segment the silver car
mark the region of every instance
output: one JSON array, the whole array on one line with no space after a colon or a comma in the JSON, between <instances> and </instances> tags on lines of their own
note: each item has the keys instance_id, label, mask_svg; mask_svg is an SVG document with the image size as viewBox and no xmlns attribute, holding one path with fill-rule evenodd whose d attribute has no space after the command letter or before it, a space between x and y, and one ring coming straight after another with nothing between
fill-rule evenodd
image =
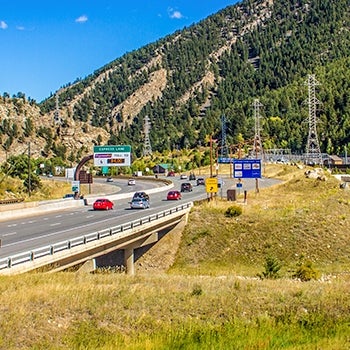
<instances>
[{"instance_id":1,"label":"silver car","mask_svg":"<svg viewBox=\"0 0 350 350\"><path fill-rule=\"evenodd\" d=\"M144 198L134 198L130 203L130 208L133 209L145 209L150 207L150 204L148 200Z\"/></svg>"}]
</instances>

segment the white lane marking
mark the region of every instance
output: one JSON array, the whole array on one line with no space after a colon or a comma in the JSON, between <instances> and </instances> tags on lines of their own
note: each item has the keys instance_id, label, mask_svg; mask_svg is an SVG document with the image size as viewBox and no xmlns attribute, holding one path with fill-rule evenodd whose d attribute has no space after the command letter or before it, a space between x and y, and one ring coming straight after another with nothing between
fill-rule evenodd
<instances>
[{"instance_id":1,"label":"white lane marking","mask_svg":"<svg viewBox=\"0 0 350 350\"><path fill-rule=\"evenodd\" d=\"M28 242L42 239L43 238L52 236L57 235L71 231L73 231L79 228L83 228L95 225L96 223L95 221L94 223L90 223L88 224L82 225L64 230L59 231L44 235L39 236L24 240L20 241L18 241L8 244L3 245L3 247L12 246L17 244L20 243ZM125 208L125 212L117 213L120 215L110 217L103 220L99 220L98 224L99 223L106 222L114 220L118 217L118 218L123 217L127 217L132 216L135 212L135 210L131 210L130 208ZM95 214L90 214L93 215ZM97 229L96 232L98 231Z\"/></svg>"},{"instance_id":2,"label":"white lane marking","mask_svg":"<svg viewBox=\"0 0 350 350\"><path fill-rule=\"evenodd\" d=\"M19 224L23 225L32 224L37 222L37 220L30 220L28 221L24 221Z\"/></svg>"},{"instance_id":3,"label":"white lane marking","mask_svg":"<svg viewBox=\"0 0 350 350\"><path fill-rule=\"evenodd\" d=\"M16 224L11 224L6 226L9 228L11 227L15 227L18 225Z\"/></svg>"},{"instance_id":4,"label":"white lane marking","mask_svg":"<svg viewBox=\"0 0 350 350\"><path fill-rule=\"evenodd\" d=\"M61 225L61 224L59 221L58 223L54 223L50 224L51 227Z\"/></svg>"},{"instance_id":5,"label":"white lane marking","mask_svg":"<svg viewBox=\"0 0 350 350\"><path fill-rule=\"evenodd\" d=\"M17 234L17 232L8 232L10 233L3 234L3 237L9 236Z\"/></svg>"},{"instance_id":6,"label":"white lane marking","mask_svg":"<svg viewBox=\"0 0 350 350\"><path fill-rule=\"evenodd\" d=\"M16 245L20 243L28 242L42 239L43 238L61 234L67 232L76 230L79 228L90 227L88 226L96 225L96 223L88 223L90 224L82 225L81 225L77 227L70 228L65 230L59 231L44 235L34 237L29 239L18 241L8 244L3 245L3 247L11 246ZM115 220L115 217L114 217L103 220L101 220L97 223L107 222L108 221Z\"/></svg>"}]
</instances>

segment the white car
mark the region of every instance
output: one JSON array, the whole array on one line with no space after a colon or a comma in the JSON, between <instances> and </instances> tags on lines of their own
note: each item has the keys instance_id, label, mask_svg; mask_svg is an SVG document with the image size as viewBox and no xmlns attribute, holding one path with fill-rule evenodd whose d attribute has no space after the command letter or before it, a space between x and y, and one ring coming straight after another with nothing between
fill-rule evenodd
<instances>
[{"instance_id":1,"label":"white car","mask_svg":"<svg viewBox=\"0 0 350 350\"><path fill-rule=\"evenodd\" d=\"M131 186L132 185L136 185L136 183L135 179L129 179L128 181L128 185Z\"/></svg>"},{"instance_id":2,"label":"white car","mask_svg":"<svg viewBox=\"0 0 350 350\"><path fill-rule=\"evenodd\" d=\"M150 207L150 204L148 200L144 198L134 198L130 203L130 208L133 209L146 209Z\"/></svg>"},{"instance_id":3,"label":"white car","mask_svg":"<svg viewBox=\"0 0 350 350\"><path fill-rule=\"evenodd\" d=\"M185 174L181 174L180 177L181 180L187 179L187 175Z\"/></svg>"}]
</instances>

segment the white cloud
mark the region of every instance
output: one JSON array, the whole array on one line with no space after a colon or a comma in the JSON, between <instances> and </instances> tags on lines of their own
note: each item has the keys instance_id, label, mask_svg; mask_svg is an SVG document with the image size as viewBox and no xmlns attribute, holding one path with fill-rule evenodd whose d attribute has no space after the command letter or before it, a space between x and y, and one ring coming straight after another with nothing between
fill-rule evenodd
<instances>
[{"instance_id":1,"label":"white cloud","mask_svg":"<svg viewBox=\"0 0 350 350\"><path fill-rule=\"evenodd\" d=\"M179 19L183 18L183 16L181 12L173 9L174 8L169 8L168 11L169 17L173 19Z\"/></svg>"},{"instance_id":2,"label":"white cloud","mask_svg":"<svg viewBox=\"0 0 350 350\"><path fill-rule=\"evenodd\" d=\"M4 21L0 21L0 29L7 29L8 27L7 23Z\"/></svg>"},{"instance_id":3,"label":"white cloud","mask_svg":"<svg viewBox=\"0 0 350 350\"><path fill-rule=\"evenodd\" d=\"M88 17L86 15L82 15L76 19L75 22L80 23L84 23L88 21Z\"/></svg>"},{"instance_id":4,"label":"white cloud","mask_svg":"<svg viewBox=\"0 0 350 350\"><path fill-rule=\"evenodd\" d=\"M16 29L22 31L26 30L25 29L25 27L21 26L16 26Z\"/></svg>"}]
</instances>

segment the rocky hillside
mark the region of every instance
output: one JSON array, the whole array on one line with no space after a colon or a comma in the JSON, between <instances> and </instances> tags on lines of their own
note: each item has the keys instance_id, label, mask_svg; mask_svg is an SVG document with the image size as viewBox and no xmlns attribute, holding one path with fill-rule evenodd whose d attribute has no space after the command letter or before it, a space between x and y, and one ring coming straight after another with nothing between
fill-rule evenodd
<instances>
[{"instance_id":1,"label":"rocky hillside","mask_svg":"<svg viewBox=\"0 0 350 350\"><path fill-rule=\"evenodd\" d=\"M101 135L103 140L108 141L108 135L106 131L100 128L95 128L85 123L78 122L71 120L69 127L63 129L56 123L50 114L42 114L39 106L34 103L29 102L24 98L0 98L0 120L2 132L0 142L2 146L0 149L0 162L2 162L8 157L12 155L27 154L30 145L30 151L32 156L36 158L43 156L55 156L53 151L44 147L50 139L60 145L64 145L67 149L76 151L82 149L86 145L91 145L96 142L97 135Z\"/></svg>"}]
</instances>

